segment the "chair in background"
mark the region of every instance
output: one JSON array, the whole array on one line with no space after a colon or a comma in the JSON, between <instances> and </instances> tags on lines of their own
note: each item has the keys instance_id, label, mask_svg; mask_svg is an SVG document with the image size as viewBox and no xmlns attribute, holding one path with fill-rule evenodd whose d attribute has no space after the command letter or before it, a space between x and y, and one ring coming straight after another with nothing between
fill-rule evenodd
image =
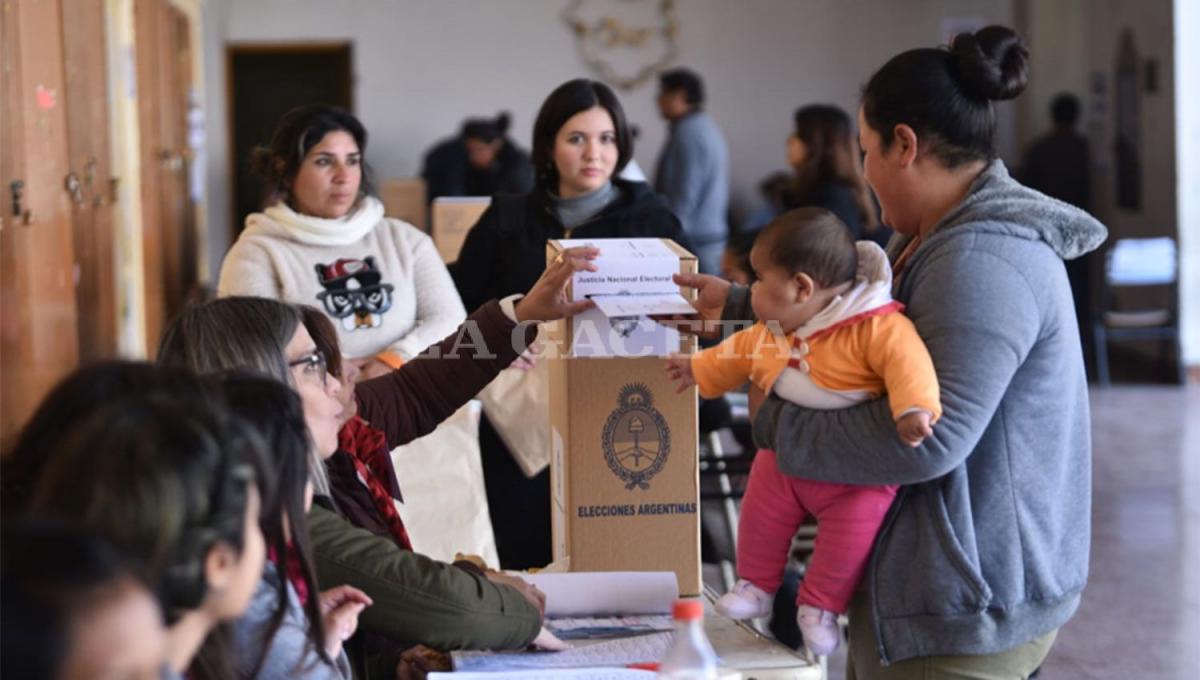
<instances>
[{"instance_id":1,"label":"chair in background","mask_svg":"<svg viewBox=\"0 0 1200 680\"><path fill-rule=\"evenodd\" d=\"M1098 383L1103 386L1111 385L1107 346L1110 341L1161 340L1166 355L1174 354L1178 383L1186 382L1180 342L1177 246L1173 237L1117 240L1106 254L1104 272L1099 298L1099 307L1093 325ZM1167 287L1167 302L1165 306L1145 309L1118 310L1116 301L1121 289Z\"/></svg>"}]
</instances>

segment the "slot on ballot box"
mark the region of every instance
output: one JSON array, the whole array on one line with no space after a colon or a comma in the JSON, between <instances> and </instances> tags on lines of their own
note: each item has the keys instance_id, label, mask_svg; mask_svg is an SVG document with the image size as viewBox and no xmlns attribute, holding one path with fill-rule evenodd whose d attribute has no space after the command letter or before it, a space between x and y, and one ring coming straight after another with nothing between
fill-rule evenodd
<instances>
[{"instance_id":1,"label":"slot on ballot box","mask_svg":"<svg viewBox=\"0 0 1200 680\"><path fill-rule=\"evenodd\" d=\"M550 240L547 245L548 263L572 246L593 245L600 249L595 272L576 272L567 290L571 300L590 298L596 306L550 326L549 379L552 520L554 560L567 560L572 571L670 571L676 574L681 596L701 593L697 411L695 388L679 393L666 375L664 356L693 350L694 340L653 321L648 315L683 313L692 309L671 275L697 271L696 257L668 239Z\"/></svg>"}]
</instances>

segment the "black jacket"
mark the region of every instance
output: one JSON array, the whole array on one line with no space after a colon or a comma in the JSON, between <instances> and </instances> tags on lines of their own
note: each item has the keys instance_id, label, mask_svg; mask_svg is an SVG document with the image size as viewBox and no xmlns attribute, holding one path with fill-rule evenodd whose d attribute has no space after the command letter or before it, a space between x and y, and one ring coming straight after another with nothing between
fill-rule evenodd
<instances>
[{"instance_id":1,"label":"black jacket","mask_svg":"<svg viewBox=\"0 0 1200 680\"><path fill-rule=\"evenodd\" d=\"M851 186L836 180L819 183L811 187L804 196L790 196L787 201L788 209L804 207L817 207L826 209L833 213L847 225L854 240L872 240L885 247L893 231L880 224L872 233L867 233L855 191Z\"/></svg>"},{"instance_id":2,"label":"black jacket","mask_svg":"<svg viewBox=\"0 0 1200 680\"><path fill-rule=\"evenodd\" d=\"M565 231L553 209L551 196L536 190L526 195L498 195L467 236L457 262L449 267L465 307L471 309L493 298L527 292L545 269L547 239L566 238ZM678 220L667 206L666 201L645 183L613 179L620 196L596 216L572 230L571 238L653 237L670 238L689 250L691 245Z\"/></svg>"}]
</instances>

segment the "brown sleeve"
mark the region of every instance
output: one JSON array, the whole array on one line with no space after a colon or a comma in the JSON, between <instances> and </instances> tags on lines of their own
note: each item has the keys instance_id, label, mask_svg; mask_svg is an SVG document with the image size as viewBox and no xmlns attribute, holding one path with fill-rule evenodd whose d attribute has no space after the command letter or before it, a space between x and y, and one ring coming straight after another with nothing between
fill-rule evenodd
<instances>
[{"instance_id":1,"label":"brown sleeve","mask_svg":"<svg viewBox=\"0 0 1200 680\"><path fill-rule=\"evenodd\" d=\"M389 446L395 447L427 434L490 383L502 369L511 364L536 336L537 324L515 324L505 316L495 299L479 308L452 334L389 374L360 383L355 388L359 414L372 425L385 433Z\"/></svg>"}]
</instances>

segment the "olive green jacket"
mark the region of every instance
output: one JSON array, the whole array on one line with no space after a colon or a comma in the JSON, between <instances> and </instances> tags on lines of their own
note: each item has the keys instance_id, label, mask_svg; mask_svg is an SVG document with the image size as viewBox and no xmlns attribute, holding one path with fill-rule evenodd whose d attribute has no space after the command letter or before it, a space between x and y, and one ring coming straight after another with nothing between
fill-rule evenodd
<instances>
[{"instance_id":1,"label":"olive green jacket","mask_svg":"<svg viewBox=\"0 0 1200 680\"><path fill-rule=\"evenodd\" d=\"M541 614L519 591L508 586L495 584L482 575L399 548L393 541L354 526L338 514L315 502L308 516L318 582L323 589L345 584L361 589L374 601L359 617L359 629L442 650L519 648L529 643L540 632Z\"/></svg>"}]
</instances>

